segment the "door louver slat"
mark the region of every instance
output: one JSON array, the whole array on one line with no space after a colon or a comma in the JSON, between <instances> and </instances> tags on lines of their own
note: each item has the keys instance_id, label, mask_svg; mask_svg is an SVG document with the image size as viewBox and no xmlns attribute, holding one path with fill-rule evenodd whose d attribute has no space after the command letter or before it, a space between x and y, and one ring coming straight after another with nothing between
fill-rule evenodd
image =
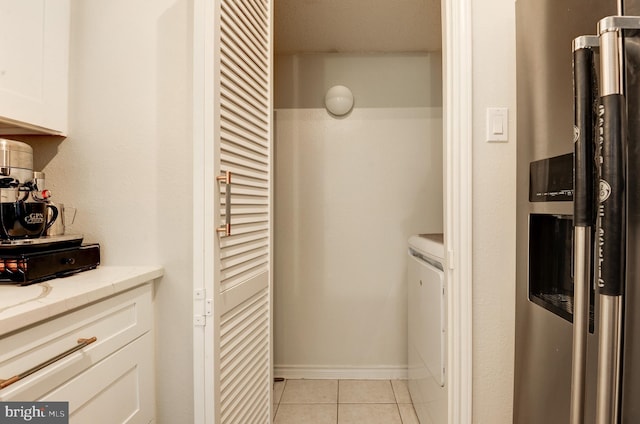
<instances>
[{"instance_id":1,"label":"door louver slat","mask_svg":"<svg viewBox=\"0 0 640 424\"><path fill-rule=\"evenodd\" d=\"M268 33L268 27L264 23L264 15L261 15L260 13L254 6L250 1L240 1L235 4L241 9L248 18L252 25L255 29L259 35L259 37L265 44L268 43L269 34Z\"/></svg>"},{"instance_id":2,"label":"door louver slat","mask_svg":"<svg viewBox=\"0 0 640 424\"><path fill-rule=\"evenodd\" d=\"M264 181L269 175L258 170L250 169L227 162L223 162L224 167L236 175L241 175L247 178L250 178L256 180L260 180Z\"/></svg>"},{"instance_id":3,"label":"door louver slat","mask_svg":"<svg viewBox=\"0 0 640 424\"><path fill-rule=\"evenodd\" d=\"M255 81L263 81L267 83L259 69L267 63L259 52L256 52L256 48L246 36L237 34L241 30L232 22L222 20L221 31L228 36L225 43L222 45L228 47L236 53L236 59L241 59L241 63L248 65L258 77Z\"/></svg>"},{"instance_id":4,"label":"door louver slat","mask_svg":"<svg viewBox=\"0 0 640 424\"><path fill-rule=\"evenodd\" d=\"M235 114L231 111L227 109L221 109L221 118L236 126L237 127L257 136L259 140L267 140L267 133L265 133L262 127L254 123L244 120L240 117Z\"/></svg>"},{"instance_id":5,"label":"door louver slat","mask_svg":"<svg viewBox=\"0 0 640 424\"><path fill-rule=\"evenodd\" d=\"M253 95L246 91L246 85L236 84L236 81L231 81L224 84L221 91L223 97L229 98L235 103L246 111L253 114L263 122L267 120L267 116L264 109L265 107L263 103Z\"/></svg>"},{"instance_id":6,"label":"door louver slat","mask_svg":"<svg viewBox=\"0 0 640 424\"><path fill-rule=\"evenodd\" d=\"M236 28L231 25L225 25L224 20L221 27L221 31L226 37L222 42L223 53L227 54L230 59L234 59L239 66L245 71L247 77L254 77L256 82L261 83L266 85L268 82L264 77L261 71L261 58L252 51L252 46L248 46L245 40L237 36Z\"/></svg>"},{"instance_id":7,"label":"door louver slat","mask_svg":"<svg viewBox=\"0 0 640 424\"><path fill-rule=\"evenodd\" d=\"M247 33L254 43L258 46L262 46L262 51L266 51L266 47L268 43L268 38L265 33L265 29L263 25L255 19L255 17L249 9L241 2L231 2L230 5L233 11L233 16L237 16L242 15L245 19L241 21L235 18L234 21L238 26L242 28L244 33Z\"/></svg>"},{"instance_id":8,"label":"door louver slat","mask_svg":"<svg viewBox=\"0 0 640 424\"><path fill-rule=\"evenodd\" d=\"M221 153L221 163L223 164L228 163L231 167L231 164L238 167L243 167L244 169L251 170L258 172L267 173L269 168L263 164L240 157L236 155L229 154L228 150Z\"/></svg>"},{"instance_id":9,"label":"door louver slat","mask_svg":"<svg viewBox=\"0 0 640 424\"><path fill-rule=\"evenodd\" d=\"M247 3L253 6L254 10L259 13L261 14L261 18L267 21L269 12L268 11L267 3L262 0L249 0Z\"/></svg>"},{"instance_id":10,"label":"door louver slat","mask_svg":"<svg viewBox=\"0 0 640 424\"><path fill-rule=\"evenodd\" d=\"M241 16L233 13L233 6L227 6L230 2L223 2L222 7L223 11L221 23L221 27L223 31L232 32L235 36L231 41L238 41L241 49L251 58L258 67L266 66L268 62L267 48L267 44L266 40L261 41L255 35L253 31L255 30L249 22L246 16Z\"/></svg>"},{"instance_id":11,"label":"door louver slat","mask_svg":"<svg viewBox=\"0 0 640 424\"><path fill-rule=\"evenodd\" d=\"M266 178L266 174L237 172L232 175L234 175L234 184L240 186L255 187L259 189L268 189L269 183L268 179Z\"/></svg>"},{"instance_id":12,"label":"door louver slat","mask_svg":"<svg viewBox=\"0 0 640 424\"><path fill-rule=\"evenodd\" d=\"M268 98L266 98L262 86L254 81L250 78L244 78L237 74L238 67L234 63L229 60L226 60L225 66L229 68L224 75L227 84L231 85L232 84L251 98L260 103L261 107L268 107Z\"/></svg>"},{"instance_id":13,"label":"door louver slat","mask_svg":"<svg viewBox=\"0 0 640 424\"><path fill-rule=\"evenodd\" d=\"M262 78L259 67L245 55L236 44L222 42L221 47L221 52L225 55L221 57L221 62L231 70L235 68L242 70L237 73L238 77L243 79L248 82L253 83L256 87L256 93L260 94L264 94L266 81Z\"/></svg>"},{"instance_id":14,"label":"door louver slat","mask_svg":"<svg viewBox=\"0 0 640 424\"><path fill-rule=\"evenodd\" d=\"M252 260L247 260L239 265L229 267L221 274L224 279L224 282L221 287L222 291L228 290L242 283L251 277L256 276L260 273L266 271L265 262L267 255L263 255Z\"/></svg>"},{"instance_id":15,"label":"door louver slat","mask_svg":"<svg viewBox=\"0 0 640 424\"><path fill-rule=\"evenodd\" d=\"M236 240L236 243L228 245L224 253L228 256L233 256L244 251L247 251L255 249L260 246L263 246L265 241L264 238L256 237L252 237L254 238L249 238L245 241L240 240Z\"/></svg>"},{"instance_id":16,"label":"door louver slat","mask_svg":"<svg viewBox=\"0 0 640 424\"><path fill-rule=\"evenodd\" d=\"M221 131L221 136L229 145L240 146L244 149L248 150L255 153L262 154L264 151L264 145L260 143L264 141L257 138L249 138L242 134L236 133L233 129L229 128L223 128Z\"/></svg>"},{"instance_id":17,"label":"door louver slat","mask_svg":"<svg viewBox=\"0 0 640 424\"><path fill-rule=\"evenodd\" d=\"M242 143L239 144L233 141L228 138L223 136L222 138L225 139L226 145L224 151L239 156L244 157L248 159L268 166L269 162L269 157L264 156L263 152L260 152L258 148L251 148L252 146Z\"/></svg>"},{"instance_id":18,"label":"door louver slat","mask_svg":"<svg viewBox=\"0 0 640 424\"><path fill-rule=\"evenodd\" d=\"M244 166L245 168L260 172L264 175L268 172L269 166L269 159L248 149L243 146L239 146L229 143L221 154L221 159L222 163L227 162L231 164ZM234 179L234 184L239 185L245 185L251 177L243 172L236 173L238 178ZM244 178L243 184L238 183L239 178ZM255 179L262 179L253 177Z\"/></svg>"},{"instance_id":19,"label":"door louver slat","mask_svg":"<svg viewBox=\"0 0 640 424\"><path fill-rule=\"evenodd\" d=\"M269 199L264 195L264 188L257 185L244 185L236 184L232 190L231 201L233 205L237 203L239 204L243 204L243 199L248 198L263 198L265 202ZM220 204L224 205L226 201L222 200ZM226 193L226 188L222 192L222 193Z\"/></svg>"},{"instance_id":20,"label":"door louver slat","mask_svg":"<svg viewBox=\"0 0 640 424\"><path fill-rule=\"evenodd\" d=\"M268 148L267 141L264 137L261 137L245 129L241 126L236 125L232 122L227 121L225 122L221 122L221 130L225 134L229 135L229 137L236 137L242 140L247 143L251 143L256 146L259 146L263 148Z\"/></svg>"},{"instance_id":21,"label":"door louver slat","mask_svg":"<svg viewBox=\"0 0 640 424\"><path fill-rule=\"evenodd\" d=\"M228 102L226 106L231 110L234 110L236 114L246 119L252 120L257 119L263 123L267 123L267 115L264 108L257 107L252 103L252 99L249 97L241 97L244 93L238 93L228 89L223 84L221 91L222 100L223 99Z\"/></svg>"},{"instance_id":22,"label":"door louver slat","mask_svg":"<svg viewBox=\"0 0 640 424\"><path fill-rule=\"evenodd\" d=\"M243 62L248 64L252 63L255 71L266 65L268 58L266 57L259 51L260 43L255 40L249 34L241 32L243 29L238 27L234 21L222 21L222 31L230 35L233 35L234 39L229 42L229 46L237 46L236 50L241 52L241 58L244 58ZM261 75L258 71L257 75Z\"/></svg>"}]
</instances>

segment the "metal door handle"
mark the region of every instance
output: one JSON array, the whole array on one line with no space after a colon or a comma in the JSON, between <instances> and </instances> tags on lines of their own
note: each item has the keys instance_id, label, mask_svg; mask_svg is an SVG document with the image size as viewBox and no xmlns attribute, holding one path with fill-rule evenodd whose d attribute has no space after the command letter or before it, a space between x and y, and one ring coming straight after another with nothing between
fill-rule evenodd
<instances>
[{"instance_id":1,"label":"metal door handle","mask_svg":"<svg viewBox=\"0 0 640 424\"><path fill-rule=\"evenodd\" d=\"M223 174L216 177L216 180L226 185L225 196L225 224L217 228L216 231L220 234L226 236L231 236L231 187L232 175L230 171L225 171Z\"/></svg>"},{"instance_id":2,"label":"metal door handle","mask_svg":"<svg viewBox=\"0 0 640 424\"><path fill-rule=\"evenodd\" d=\"M600 304L598 329L599 334L596 403L596 423L619 423L620 366L622 358L622 313L624 300L626 255L626 224L625 220L626 198L625 187L626 165L626 103L624 93L624 35L622 29L605 31L600 27L601 88L600 92L598 141L599 147L598 157L601 162L599 203L598 208L598 295Z\"/></svg>"},{"instance_id":3,"label":"metal door handle","mask_svg":"<svg viewBox=\"0 0 640 424\"><path fill-rule=\"evenodd\" d=\"M580 424L584 423L585 405L585 389L587 358L587 338L589 322L590 289L592 258L592 232L595 222L595 213L594 200L595 196L594 123L593 105L596 97L597 88L594 86L595 72L594 50L599 47L599 38L595 36L583 36L575 39L573 44L574 118L574 241L572 261L572 274L574 278L573 343L570 424Z\"/></svg>"},{"instance_id":4,"label":"metal door handle","mask_svg":"<svg viewBox=\"0 0 640 424\"><path fill-rule=\"evenodd\" d=\"M98 340L95 336L87 339L83 338L78 339L76 346L39 364L32 368L5 380L0 380L0 389L3 389L16 382L21 380L26 377L66 357L92 343Z\"/></svg>"}]
</instances>

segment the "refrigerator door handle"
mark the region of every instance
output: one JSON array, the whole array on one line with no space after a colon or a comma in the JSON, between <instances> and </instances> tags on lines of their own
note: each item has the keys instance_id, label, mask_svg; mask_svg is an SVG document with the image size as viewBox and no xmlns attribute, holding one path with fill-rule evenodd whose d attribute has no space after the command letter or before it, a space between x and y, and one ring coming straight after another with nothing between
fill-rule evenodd
<instances>
[{"instance_id":1,"label":"refrigerator door handle","mask_svg":"<svg viewBox=\"0 0 640 424\"><path fill-rule=\"evenodd\" d=\"M570 424L584 424L585 408L585 385L587 361L587 337L589 329L589 299L592 275L592 234L595 224L595 167L594 143L595 115L593 106L596 102L597 94L594 51L599 45L599 38L595 36L582 36L573 40L574 134L574 239L573 260L575 265L574 277L573 338Z\"/></svg>"},{"instance_id":2,"label":"refrigerator door handle","mask_svg":"<svg viewBox=\"0 0 640 424\"><path fill-rule=\"evenodd\" d=\"M596 424L616 424L619 418L620 364L621 359L623 298L626 262L625 185L626 166L624 153L626 145L626 110L624 94L623 58L624 54L623 37L622 30L607 30L600 33L601 95L598 113L597 157L600 163L599 200L597 215L597 255L598 271L597 284L600 307L599 320L599 334L596 409Z\"/></svg>"}]
</instances>

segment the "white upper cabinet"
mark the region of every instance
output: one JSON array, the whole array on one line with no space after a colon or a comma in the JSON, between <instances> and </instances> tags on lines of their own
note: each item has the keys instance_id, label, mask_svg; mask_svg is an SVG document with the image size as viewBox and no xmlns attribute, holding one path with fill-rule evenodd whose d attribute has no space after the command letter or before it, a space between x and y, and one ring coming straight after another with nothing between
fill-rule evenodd
<instances>
[{"instance_id":1,"label":"white upper cabinet","mask_svg":"<svg viewBox=\"0 0 640 424\"><path fill-rule=\"evenodd\" d=\"M70 15L70 0L0 0L0 134L52 134L65 135L67 130L68 98L68 74Z\"/></svg>"}]
</instances>

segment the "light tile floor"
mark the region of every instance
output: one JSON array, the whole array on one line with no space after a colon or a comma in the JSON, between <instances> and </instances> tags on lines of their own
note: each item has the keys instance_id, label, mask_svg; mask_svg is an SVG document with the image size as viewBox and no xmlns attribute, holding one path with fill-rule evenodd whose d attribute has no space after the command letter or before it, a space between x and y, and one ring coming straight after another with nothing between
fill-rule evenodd
<instances>
[{"instance_id":1,"label":"light tile floor","mask_svg":"<svg viewBox=\"0 0 640 424\"><path fill-rule=\"evenodd\" d=\"M274 383L274 424L419 424L411 400L406 382L402 380L287 380Z\"/></svg>"}]
</instances>

